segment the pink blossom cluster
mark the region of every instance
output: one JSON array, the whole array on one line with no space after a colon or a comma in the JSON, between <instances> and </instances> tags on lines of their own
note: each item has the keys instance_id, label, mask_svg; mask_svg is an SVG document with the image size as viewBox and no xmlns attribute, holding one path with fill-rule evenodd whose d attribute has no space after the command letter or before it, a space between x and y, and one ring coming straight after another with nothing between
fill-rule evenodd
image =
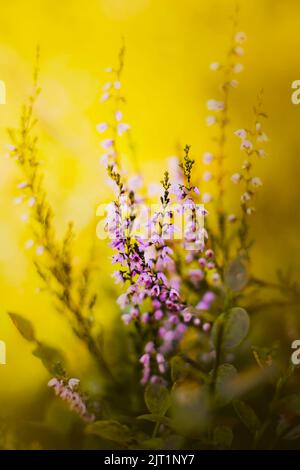
<instances>
[{"instance_id":1,"label":"pink blossom cluster","mask_svg":"<svg viewBox=\"0 0 300 470\"><path fill-rule=\"evenodd\" d=\"M95 418L94 414L89 413L86 404L78 391L79 379L75 378L69 379L67 383L63 380L55 377L48 382L48 386L54 389L56 395L60 397L63 400L67 402L71 410L75 411L84 421L88 422L92 422Z\"/></svg>"}]
</instances>

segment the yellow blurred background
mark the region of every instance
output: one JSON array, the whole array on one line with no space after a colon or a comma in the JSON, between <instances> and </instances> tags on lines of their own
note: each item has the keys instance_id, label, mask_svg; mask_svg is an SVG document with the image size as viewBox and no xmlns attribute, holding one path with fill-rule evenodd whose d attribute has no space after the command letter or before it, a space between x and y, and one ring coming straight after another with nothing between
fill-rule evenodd
<instances>
[{"instance_id":1,"label":"yellow blurred background","mask_svg":"<svg viewBox=\"0 0 300 470\"><path fill-rule=\"evenodd\" d=\"M139 166L149 181L159 181L166 164L166 158L175 153L177 144L190 143L201 172L203 152L211 149L211 132L205 124L207 98L219 98L215 90L220 78L209 70L209 63L224 59L228 47L231 28L230 18L237 3L230 0L78 0L59 2L44 0L0 0L1 21L0 34L0 79L5 81L7 89L7 104L1 106L0 148L3 156L0 160L0 338L7 344L7 365L0 365L0 388L1 408L8 413L32 401L35 392L46 383L47 375L39 361L31 356L31 345L21 338L8 317L7 311L16 311L34 321L38 337L54 345L63 345L73 365L78 364L79 376L88 360L86 351L71 334L65 321L55 312L48 294L35 290L41 284L24 249L27 225L20 221L21 208L12 204L19 176L15 163L4 158L7 137L6 128L17 126L21 106L30 90L36 44L41 46L41 68L40 81L42 93L37 106L39 144L49 198L55 210L58 234L62 234L67 220L74 220L79 252L84 255L88 248L86 236L80 238L80 233L95 217L95 205L108 199L105 172L99 164L101 151L95 125L102 121L103 107L99 102L102 84L106 79L103 68L115 64L123 36L126 43L125 71L122 84L127 100L125 115L132 128ZM300 257L298 250L299 216L299 189L300 107L291 104L291 82L300 78L298 54L300 43L299 19L300 5L297 0L240 0L239 30L247 33L246 54L242 59L246 69L239 77L240 87L232 93L231 108L232 131L251 123L251 112L258 90L264 88L265 108L268 114L267 131L270 138L268 158L259 164L258 173L264 184L259 196L253 230L257 242L255 250L255 269L258 274L273 277L277 267L294 266L295 277L299 273ZM103 289L101 300L101 321L106 325L115 311L114 298ZM228 144L229 166L233 171L239 168L242 158L236 137L232 136ZM110 284L107 249L98 242L102 254L99 286Z\"/></svg>"}]
</instances>

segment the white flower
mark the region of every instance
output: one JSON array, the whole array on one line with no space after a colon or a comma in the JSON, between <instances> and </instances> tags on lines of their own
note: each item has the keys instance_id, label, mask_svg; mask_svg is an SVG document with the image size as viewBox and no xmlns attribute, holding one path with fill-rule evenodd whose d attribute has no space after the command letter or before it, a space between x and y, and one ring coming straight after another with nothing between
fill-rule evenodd
<instances>
[{"instance_id":1,"label":"white flower","mask_svg":"<svg viewBox=\"0 0 300 470\"><path fill-rule=\"evenodd\" d=\"M246 210L247 215L250 215L255 212L255 208L253 207L248 207Z\"/></svg>"},{"instance_id":2,"label":"white flower","mask_svg":"<svg viewBox=\"0 0 300 470\"><path fill-rule=\"evenodd\" d=\"M123 123L119 123L117 127L118 131L118 135L120 136L130 128L131 127L127 124Z\"/></svg>"},{"instance_id":3,"label":"white flower","mask_svg":"<svg viewBox=\"0 0 300 470\"><path fill-rule=\"evenodd\" d=\"M243 32L237 32L235 36L235 40L237 43L241 43L245 41L247 38L245 33Z\"/></svg>"},{"instance_id":4,"label":"white flower","mask_svg":"<svg viewBox=\"0 0 300 470\"><path fill-rule=\"evenodd\" d=\"M232 88L237 88L239 83L237 80L233 79L229 82L229 83Z\"/></svg>"},{"instance_id":5,"label":"white flower","mask_svg":"<svg viewBox=\"0 0 300 470\"><path fill-rule=\"evenodd\" d=\"M224 103L220 101L218 101L214 99L211 99L207 101L207 106L208 110L215 111L219 111L224 109Z\"/></svg>"},{"instance_id":6,"label":"white flower","mask_svg":"<svg viewBox=\"0 0 300 470\"><path fill-rule=\"evenodd\" d=\"M212 178L212 173L209 171L205 171L202 176L203 181L210 181Z\"/></svg>"},{"instance_id":7,"label":"white flower","mask_svg":"<svg viewBox=\"0 0 300 470\"><path fill-rule=\"evenodd\" d=\"M257 138L257 142L264 142L268 141L268 138L266 134L265 133L261 133Z\"/></svg>"},{"instance_id":8,"label":"white flower","mask_svg":"<svg viewBox=\"0 0 300 470\"><path fill-rule=\"evenodd\" d=\"M71 389L72 390L78 386L80 382L80 380L76 378L70 378L68 382L68 384Z\"/></svg>"},{"instance_id":9,"label":"white flower","mask_svg":"<svg viewBox=\"0 0 300 470\"><path fill-rule=\"evenodd\" d=\"M23 213L20 218L21 218L21 221L26 222L27 221L29 217L27 213Z\"/></svg>"},{"instance_id":10,"label":"white flower","mask_svg":"<svg viewBox=\"0 0 300 470\"><path fill-rule=\"evenodd\" d=\"M118 80L117 79L114 83L114 88L118 90L121 88L121 82Z\"/></svg>"},{"instance_id":11,"label":"white flower","mask_svg":"<svg viewBox=\"0 0 300 470\"><path fill-rule=\"evenodd\" d=\"M34 241L30 239L31 240L27 240L24 245L25 249L29 249L34 245Z\"/></svg>"},{"instance_id":12,"label":"white flower","mask_svg":"<svg viewBox=\"0 0 300 470\"><path fill-rule=\"evenodd\" d=\"M238 46L234 48L234 53L238 56L243 56L244 54L244 49L242 47Z\"/></svg>"},{"instance_id":13,"label":"white flower","mask_svg":"<svg viewBox=\"0 0 300 470\"><path fill-rule=\"evenodd\" d=\"M238 63L234 65L233 70L236 73L241 73L243 71L244 67L242 64Z\"/></svg>"},{"instance_id":14,"label":"white flower","mask_svg":"<svg viewBox=\"0 0 300 470\"><path fill-rule=\"evenodd\" d=\"M248 160L244 160L243 164L242 165L242 169L247 170L251 167L251 165L249 161Z\"/></svg>"},{"instance_id":15,"label":"white flower","mask_svg":"<svg viewBox=\"0 0 300 470\"><path fill-rule=\"evenodd\" d=\"M237 220L236 215L232 214L229 214L228 217L228 222L232 223L236 221Z\"/></svg>"},{"instance_id":16,"label":"white flower","mask_svg":"<svg viewBox=\"0 0 300 470\"><path fill-rule=\"evenodd\" d=\"M114 140L109 138L108 139L104 139L101 143L101 145L104 149L108 149L113 146Z\"/></svg>"},{"instance_id":17,"label":"white flower","mask_svg":"<svg viewBox=\"0 0 300 470\"><path fill-rule=\"evenodd\" d=\"M20 182L17 186L18 189L23 189L27 187L28 186L28 182L24 181L22 182Z\"/></svg>"},{"instance_id":18,"label":"white flower","mask_svg":"<svg viewBox=\"0 0 300 470\"><path fill-rule=\"evenodd\" d=\"M220 69L220 64L218 62L214 62L209 65L211 66L209 66L212 71L218 71L216 70Z\"/></svg>"},{"instance_id":19,"label":"white flower","mask_svg":"<svg viewBox=\"0 0 300 470\"><path fill-rule=\"evenodd\" d=\"M99 123L96 127L97 131L100 133L101 133L105 132L108 128L108 124L106 123Z\"/></svg>"},{"instance_id":20,"label":"white flower","mask_svg":"<svg viewBox=\"0 0 300 470\"><path fill-rule=\"evenodd\" d=\"M122 111L116 111L115 116L115 117L117 121L121 121L122 119Z\"/></svg>"},{"instance_id":21,"label":"white flower","mask_svg":"<svg viewBox=\"0 0 300 470\"><path fill-rule=\"evenodd\" d=\"M255 129L256 127L256 131L259 131L257 132L261 131L262 126L260 122L256 122Z\"/></svg>"},{"instance_id":22,"label":"white flower","mask_svg":"<svg viewBox=\"0 0 300 470\"><path fill-rule=\"evenodd\" d=\"M213 154L209 152L205 152L203 155L203 163L206 164L210 164L212 162L213 158Z\"/></svg>"},{"instance_id":23,"label":"white flower","mask_svg":"<svg viewBox=\"0 0 300 470\"><path fill-rule=\"evenodd\" d=\"M253 146L252 142L249 140L243 140L243 141L240 146L241 150L252 150Z\"/></svg>"},{"instance_id":24,"label":"white flower","mask_svg":"<svg viewBox=\"0 0 300 470\"><path fill-rule=\"evenodd\" d=\"M35 203L36 199L35 201L35 197L30 197L28 201L28 203L29 207L33 207Z\"/></svg>"},{"instance_id":25,"label":"white flower","mask_svg":"<svg viewBox=\"0 0 300 470\"><path fill-rule=\"evenodd\" d=\"M104 102L108 100L110 96L111 95L107 92L105 92L105 94L104 92L100 98L100 102Z\"/></svg>"},{"instance_id":26,"label":"white flower","mask_svg":"<svg viewBox=\"0 0 300 470\"><path fill-rule=\"evenodd\" d=\"M110 83L112 82L106 82L103 86L103 88L102 86L103 91L108 91L110 89L112 84Z\"/></svg>"},{"instance_id":27,"label":"white flower","mask_svg":"<svg viewBox=\"0 0 300 470\"><path fill-rule=\"evenodd\" d=\"M206 192L204 194L203 192L202 198L202 202L205 203L209 203L212 199L212 197L210 193Z\"/></svg>"},{"instance_id":28,"label":"white flower","mask_svg":"<svg viewBox=\"0 0 300 470\"><path fill-rule=\"evenodd\" d=\"M260 178L258 177L252 177L251 180L251 184L255 187L257 187L262 186L262 182Z\"/></svg>"},{"instance_id":29,"label":"white flower","mask_svg":"<svg viewBox=\"0 0 300 470\"><path fill-rule=\"evenodd\" d=\"M113 70L113 68L111 67L106 67L104 70L105 73L111 73Z\"/></svg>"},{"instance_id":30,"label":"white flower","mask_svg":"<svg viewBox=\"0 0 300 470\"><path fill-rule=\"evenodd\" d=\"M45 249L44 246L40 245L36 248L36 254L39 256L41 256L44 252Z\"/></svg>"},{"instance_id":31,"label":"white flower","mask_svg":"<svg viewBox=\"0 0 300 470\"><path fill-rule=\"evenodd\" d=\"M246 191L241 197L241 202L245 203L246 202L250 200L251 199L251 195L250 193Z\"/></svg>"},{"instance_id":32,"label":"white flower","mask_svg":"<svg viewBox=\"0 0 300 470\"><path fill-rule=\"evenodd\" d=\"M17 205L22 203L24 198L23 196L19 196L15 198L14 197L13 202L16 206Z\"/></svg>"},{"instance_id":33,"label":"white flower","mask_svg":"<svg viewBox=\"0 0 300 470\"><path fill-rule=\"evenodd\" d=\"M247 135L247 133L245 129L239 129L235 131L234 134L241 138L241 139L245 139Z\"/></svg>"},{"instance_id":34,"label":"white flower","mask_svg":"<svg viewBox=\"0 0 300 470\"><path fill-rule=\"evenodd\" d=\"M208 116L206 119L206 123L209 127L210 126L216 123L216 118L213 116Z\"/></svg>"},{"instance_id":35,"label":"white flower","mask_svg":"<svg viewBox=\"0 0 300 470\"><path fill-rule=\"evenodd\" d=\"M236 184L239 182L240 182L241 178L241 175L238 173L234 173L231 177L231 181Z\"/></svg>"},{"instance_id":36,"label":"white flower","mask_svg":"<svg viewBox=\"0 0 300 470\"><path fill-rule=\"evenodd\" d=\"M264 158L266 154L264 149L258 149L257 154L258 152L258 156L263 158L263 156Z\"/></svg>"}]
</instances>

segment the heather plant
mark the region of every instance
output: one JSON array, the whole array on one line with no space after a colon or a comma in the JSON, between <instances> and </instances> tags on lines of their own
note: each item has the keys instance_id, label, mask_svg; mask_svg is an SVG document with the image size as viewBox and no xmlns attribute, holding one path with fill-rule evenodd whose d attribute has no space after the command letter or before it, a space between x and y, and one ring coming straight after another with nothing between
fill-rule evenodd
<instances>
[{"instance_id":1,"label":"heather plant","mask_svg":"<svg viewBox=\"0 0 300 470\"><path fill-rule=\"evenodd\" d=\"M290 359L288 337L285 352L262 332L268 327L271 311L274 319L287 307L291 313L299 300L300 289L284 272L279 273L277 282L261 280L251 271L252 219L255 215L255 197L262 183L255 170L255 159L265 157L267 137L264 128L263 93L259 93L253 112L253 125L242 127L238 122L236 136L240 140L241 166L231 177L226 167L226 142L229 137L230 95L238 85L235 76L243 70L240 60L246 35L238 31L234 20L234 30L226 61L211 63L212 72L221 73L220 97L209 99L207 124L215 129L212 144L215 150L204 152L203 162L209 169L203 172L200 184L197 174L198 156L188 144L184 147L181 157L162 175L155 205L149 196L141 173L131 175L124 167L121 149L133 150L130 125L123 120L125 99L122 88L125 47L121 48L117 66L106 68L107 78L100 101L111 110L109 119L97 125L104 153L101 159L106 168L112 191L112 200L105 208L105 218L97 227L97 236L111 247L117 293L115 300L120 313L111 345L112 355L118 350L117 363L108 358L99 337L95 310L102 310L90 277L96 276L90 263L75 269L72 241L74 229L69 225L62 240L57 237L53 221L53 212L44 189L35 130L34 104L40 92L38 81L38 64L34 77L34 92L22 111L19 129L9 131L11 142L9 149L11 157L20 167L22 178L18 186L17 202L27 206L32 236L25 246L36 251L32 259L38 275L55 301L55 308L66 317L74 333L86 346L97 365L103 388L95 393L82 385L76 371L70 370L62 352L38 340L34 327L22 314L10 313L11 319L23 337L35 346L33 354L41 360L50 373L48 386L70 411L70 429L63 445L78 447L148 449L220 449L291 447L300 436L300 397L297 393L298 379ZM232 182L241 188L239 213L233 214L225 198ZM96 212L103 217L103 206Z\"/></svg>"}]
</instances>

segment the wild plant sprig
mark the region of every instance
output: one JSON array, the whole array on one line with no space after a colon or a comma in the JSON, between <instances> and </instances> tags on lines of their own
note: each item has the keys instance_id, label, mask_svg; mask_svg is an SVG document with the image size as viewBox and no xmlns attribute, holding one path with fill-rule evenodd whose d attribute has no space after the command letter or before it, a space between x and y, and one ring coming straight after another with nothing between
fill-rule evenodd
<instances>
[{"instance_id":1,"label":"wild plant sprig","mask_svg":"<svg viewBox=\"0 0 300 470\"><path fill-rule=\"evenodd\" d=\"M27 105L23 105L20 122L20 127L16 129L8 129L12 144L11 156L18 164L23 174L24 181L17 186L22 190L22 201L27 201L30 208L30 223L33 237L37 246L34 262L37 272L45 283L46 288L55 298L58 302L57 309L68 316L74 332L80 340L84 342L97 361L102 372L112 380L111 373L93 336L88 318L84 314L85 310L92 310L94 303L93 296L85 306L78 289L73 266L72 243L74 234L72 222L69 224L62 242L57 240L53 218L53 211L48 201L46 192L43 183L43 175L40 169L40 163L38 157L37 138L34 131L37 121L33 114L36 101L40 93L40 89L38 85L39 65L39 52L38 50L34 75L34 88ZM87 281L88 270L86 266L82 273ZM87 286L85 288L87 296Z\"/></svg>"}]
</instances>

